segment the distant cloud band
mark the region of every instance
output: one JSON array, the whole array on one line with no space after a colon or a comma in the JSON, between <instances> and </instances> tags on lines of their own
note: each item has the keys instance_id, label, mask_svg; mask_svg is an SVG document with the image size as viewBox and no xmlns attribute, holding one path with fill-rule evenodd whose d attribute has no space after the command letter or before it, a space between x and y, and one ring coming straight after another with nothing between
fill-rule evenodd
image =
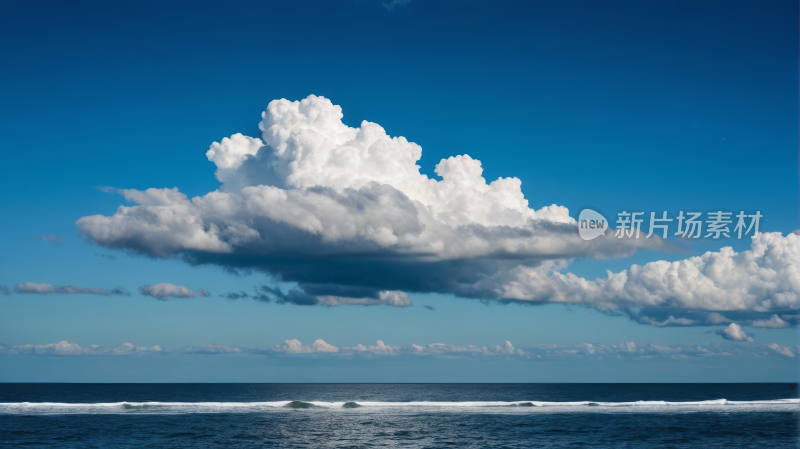
<instances>
[{"instance_id":1,"label":"distant cloud band","mask_svg":"<svg viewBox=\"0 0 800 449\"><path fill-rule=\"evenodd\" d=\"M44 283L38 284L30 282L16 284L14 288L14 293L20 293L24 294L28 293L49 294L89 294L110 296L115 295L121 295L125 296L130 295L128 291L118 286L113 289L91 288L76 287L71 285L61 286Z\"/></svg>"},{"instance_id":2,"label":"distant cloud band","mask_svg":"<svg viewBox=\"0 0 800 449\"><path fill-rule=\"evenodd\" d=\"M139 287L139 291L142 295L154 297L160 300L166 300L170 298L195 298L195 296L206 297L211 295L207 291L201 288L196 291L196 292L182 286L178 286L170 283L161 283L153 285L143 285Z\"/></svg>"},{"instance_id":3,"label":"distant cloud band","mask_svg":"<svg viewBox=\"0 0 800 449\"><path fill-rule=\"evenodd\" d=\"M665 345L643 344L628 342L616 345L583 343L563 345L549 344L530 344L517 348L508 341L501 345L482 346L435 343L423 345L391 346L378 339L375 345L358 345L351 347L337 347L319 339L307 346L295 338L279 345L256 348L239 348L211 343L203 346L187 346L173 352L158 345L148 348L126 343L116 348L109 348L93 345L84 347L67 341L45 345L0 345L0 354L11 355L25 354L70 356L89 355L94 356L160 354L187 355L257 354L279 356L330 356L334 357L389 356L471 357L478 356L506 357L537 360L542 359L590 358L629 359L645 360L659 357L663 358L680 359L702 357L755 357L778 355L793 358L797 356L800 347L777 343L757 344L745 342L725 343L700 343Z\"/></svg>"}]
</instances>

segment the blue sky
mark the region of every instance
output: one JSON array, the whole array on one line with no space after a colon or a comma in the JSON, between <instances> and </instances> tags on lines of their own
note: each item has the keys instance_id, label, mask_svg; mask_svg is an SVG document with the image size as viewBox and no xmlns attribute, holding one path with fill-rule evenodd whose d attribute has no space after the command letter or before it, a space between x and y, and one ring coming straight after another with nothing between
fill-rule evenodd
<instances>
[{"instance_id":1,"label":"blue sky","mask_svg":"<svg viewBox=\"0 0 800 449\"><path fill-rule=\"evenodd\" d=\"M206 152L211 144L238 133L257 138L262 114L273 100L299 101L316 94L341 107L344 125L357 129L365 119L422 147L419 172L435 180L438 161L464 153L481 162L485 180L516 176L531 210L554 204L565 207L574 220L583 207L599 211L612 221L621 210L652 211L761 211L760 231L779 234L771 247L785 252L781 273L797 273L797 244L788 236L798 228L798 6L791 2L456 2L415 0L389 8L378 0L330 2L83 2L67 5L49 1L0 4L0 46L7 69L1 72L0 130L6 163L2 201L6 213L0 245L0 281L11 293L0 298L1 381L48 380L448 381L578 381L723 380L754 381L796 380L798 347L796 305L703 307L665 301L642 312L640 298L558 304L545 294L520 300L472 288L475 293L394 276L392 270L453 273L415 259L410 265L375 264L359 255L332 261L315 254L303 259L316 286L332 277L355 288L405 292L414 306L304 306L220 298L220 294L243 291L252 296L255 285L278 286L286 295L302 275L281 282L263 270L232 272L233 260L184 249L164 256L146 245L152 236L137 234L111 241L75 224L81 217L114 215L119 206L136 206L109 189L177 188L191 199L222 188ZM575 250L564 257L561 271L591 280L654 261L679 261L730 245L736 253L751 249L751 239L670 239L663 245L608 253ZM346 355L346 349L379 341L399 348L413 345L502 346L507 340L526 354L446 352ZM166 354L68 355L42 348L39 355L9 348L62 342L115 348L124 343L169 349ZM128 290L131 296L13 292L18 283ZM211 292L208 297L158 299L140 294L139 287L161 283ZM338 353L253 352L294 339L309 345L319 338L341 349ZM758 301L800 293L785 276L767 294L752 285L741 287ZM569 354L576 343L619 345L635 341L637 351ZM713 357L676 358L676 348L692 343L721 346ZM232 354L178 354L181 348L213 343L243 350ZM497 266L464 255L466 276L491 275ZM734 320L753 341L724 339L721 334ZM669 316L694 320L692 325L648 326L644 317L663 323ZM185 262L186 253L211 261L199 267ZM670 352L636 352L648 345L670 346ZM715 310L729 320L713 324L704 317ZM782 316L779 329L753 323ZM519 263L534 267L542 256L535 252ZM551 353L531 345L562 345ZM290 237L289 249L306 248ZM217 368L221 357L230 370Z\"/></svg>"}]
</instances>

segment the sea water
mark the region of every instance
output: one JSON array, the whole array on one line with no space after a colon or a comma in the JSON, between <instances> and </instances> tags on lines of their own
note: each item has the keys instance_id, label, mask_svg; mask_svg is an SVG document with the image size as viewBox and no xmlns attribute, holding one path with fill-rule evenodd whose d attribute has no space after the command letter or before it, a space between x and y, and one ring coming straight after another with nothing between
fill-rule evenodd
<instances>
[{"instance_id":1,"label":"sea water","mask_svg":"<svg viewBox=\"0 0 800 449\"><path fill-rule=\"evenodd\" d=\"M729 447L790 448L799 447L800 400L796 384L766 384L0 384L0 447L337 447Z\"/></svg>"}]
</instances>

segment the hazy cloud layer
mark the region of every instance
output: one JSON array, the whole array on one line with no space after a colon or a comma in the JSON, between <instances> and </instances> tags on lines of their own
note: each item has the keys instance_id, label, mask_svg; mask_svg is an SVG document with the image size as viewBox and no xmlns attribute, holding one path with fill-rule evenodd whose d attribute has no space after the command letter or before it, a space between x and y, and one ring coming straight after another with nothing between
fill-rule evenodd
<instances>
[{"instance_id":1,"label":"hazy cloud layer","mask_svg":"<svg viewBox=\"0 0 800 449\"><path fill-rule=\"evenodd\" d=\"M0 285L0 295L7 296L9 296L11 292L9 288L5 285Z\"/></svg>"},{"instance_id":2,"label":"hazy cloud layer","mask_svg":"<svg viewBox=\"0 0 800 449\"><path fill-rule=\"evenodd\" d=\"M54 235L45 234L41 236L34 236L34 239L38 240L39 239L52 242L57 243L64 241L62 237Z\"/></svg>"},{"instance_id":3,"label":"hazy cloud layer","mask_svg":"<svg viewBox=\"0 0 800 449\"><path fill-rule=\"evenodd\" d=\"M0 354L24 354L47 355L126 355L148 353L159 353L163 351L161 347L157 345L150 348L136 346L130 343L125 343L116 348L108 348L94 345L83 347L79 345L62 341L58 343L43 345L26 345L12 346L0 344Z\"/></svg>"},{"instance_id":4,"label":"hazy cloud layer","mask_svg":"<svg viewBox=\"0 0 800 449\"><path fill-rule=\"evenodd\" d=\"M113 289L91 288L76 287L71 285L64 286L52 285L45 283L38 284L29 282L15 284L14 293L18 293L61 294L93 294L109 296L114 295L129 295L128 291L118 286Z\"/></svg>"},{"instance_id":5,"label":"hazy cloud layer","mask_svg":"<svg viewBox=\"0 0 800 449\"><path fill-rule=\"evenodd\" d=\"M766 347L782 355L789 357L795 357L795 353L790 346L785 344L770 343L763 345ZM796 352L798 348L795 348Z\"/></svg>"},{"instance_id":6,"label":"hazy cloud layer","mask_svg":"<svg viewBox=\"0 0 800 449\"><path fill-rule=\"evenodd\" d=\"M641 315L639 308L711 311L784 312L800 309L800 237L769 232L754 238L750 250L737 253L730 248L675 262L656 261L591 281L563 272L574 257L606 258L630 256L639 248L666 250L673 246L657 237L615 239L612 234L587 242L578 237L577 225L565 207L554 205L532 210L516 177L485 181L481 162L463 154L439 161L434 172L442 179L431 179L418 171L422 148L403 137L390 137L380 125L364 121L356 129L344 125L342 109L323 97L310 96L302 101L272 100L259 123L264 140L237 134L212 144L205 156L217 166L215 175L222 184L220 190L190 199L176 188L111 189L136 205L120 207L113 216L86 216L76 222L85 237L105 247L131 251L153 257L180 257L194 265L212 264L232 270L254 270L268 273L280 281L298 283L296 288L286 293L268 287L252 296L260 300L309 305L374 304L411 305L404 292L435 292L488 300L582 304L611 313L627 313L639 322L661 326L710 324L678 313L669 316Z\"/></svg>"},{"instance_id":7,"label":"hazy cloud layer","mask_svg":"<svg viewBox=\"0 0 800 449\"><path fill-rule=\"evenodd\" d=\"M183 354L217 354L238 353L242 352L241 349L234 347L230 347L222 345L212 343L207 345L201 346L186 346L182 348L179 352Z\"/></svg>"},{"instance_id":8,"label":"hazy cloud layer","mask_svg":"<svg viewBox=\"0 0 800 449\"><path fill-rule=\"evenodd\" d=\"M210 293L201 288L195 292L185 287L176 285L169 283L160 283L153 285L143 285L139 287L139 290L142 295L154 297L160 300L166 300L170 298L194 298L195 295L203 297L210 296Z\"/></svg>"},{"instance_id":9,"label":"hazy cloud layer","mask_svg":"<svg viewBox=\"0 0 800 449\"><path fill-rule=\"evenodd\" d=\"M405 5L411 2L411 0L392 0L388 1L383 1L382 3L385 8L389 11L391 11L398 6Z\"/></svg>"}]
</instances>

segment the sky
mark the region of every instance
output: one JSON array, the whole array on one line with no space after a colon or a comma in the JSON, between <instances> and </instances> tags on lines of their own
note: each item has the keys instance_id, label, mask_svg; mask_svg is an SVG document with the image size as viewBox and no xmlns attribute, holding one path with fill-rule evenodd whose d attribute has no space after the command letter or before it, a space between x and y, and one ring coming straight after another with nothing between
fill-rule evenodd
<instances>
[{"instance_id":1,"label":"sky","mask_svg":"<svg viewBox=\"0 0 800 449\"><path fill-rule=\"evenodd\" d=\"M164 2L141 1L112 2L0 2L0 92L0 135L6 169L0 180L4 218L0 240L0 381L147 382L768 382L798 380L800 305L800 247L798 197L798 6L796 2L472 1L402 0ZM581 239L577 221L585 208L600 213L610 226L602 237ZM702 232L698 238L676 235L680 212L701 212ZM642 237L617 237L620 216L642 211ZM709 235L710 212L730 212L729 237ZM648 239L650 212L673 219L665 239L658 230ZM734 230L741 211L748 226L758 212L758 233Z\"/></svg>"}]
</instances>

